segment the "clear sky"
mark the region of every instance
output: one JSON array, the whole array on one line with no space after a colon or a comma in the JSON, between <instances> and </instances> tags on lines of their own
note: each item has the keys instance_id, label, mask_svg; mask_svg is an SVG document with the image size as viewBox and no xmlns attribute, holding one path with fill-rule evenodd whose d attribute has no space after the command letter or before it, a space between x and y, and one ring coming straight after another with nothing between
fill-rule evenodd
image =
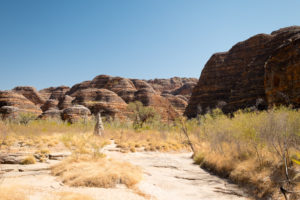
<instances>
[{"instance_id":1,"label":"clear sky","mask_svg":"<svg viewBox=\"0 0 300 200\"><path fill-rule=\"evenodd\" d=\"M236 43L258 33L269 33L279 28L294 25L300 25L300 0L290 0L201 0L0 0L0 90L11 89L18 85L31 85L39 89L51 86L65 85L69 86L82 81L91 79L97 75L102 74L132 78L150 79L155 78L168 78L173 76L188 77L199 77L203 66L213 53L228 50Z\"/></svg>"}]
</instances>

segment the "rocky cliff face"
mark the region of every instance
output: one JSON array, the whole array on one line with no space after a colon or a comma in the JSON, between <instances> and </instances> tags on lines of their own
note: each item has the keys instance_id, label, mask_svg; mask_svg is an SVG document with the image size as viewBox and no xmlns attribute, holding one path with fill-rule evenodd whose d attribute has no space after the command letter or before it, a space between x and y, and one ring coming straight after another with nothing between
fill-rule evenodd
<instances>
[{"instance_id":1,"label":"rocky cliff face","mask_svg":"<svg viewBox=\"0 0 300 200\"><path fill-rule=\"evenodd\" d=\"M300 76L299 47L300 27L295 26L278 30L269 34L259 34L235 45L227 52L217 53L212 56L206 64L202 72L197 85L193 90L190 100L185 112L188 117L194 117L198 114L202 114L213 108L220 107L226 113L254 106L263 109L274 104L293 104L299 108L299 86Z\"/></svg>"},{"instance_id":2,"label":"rocky cliff face","mask_svg":"<svg viewBox=\"0 0 300 200\"><path fill-rule=\"evenodd\" d=\"M299 30L299 34L295 35L290 41L276 49L267 61L265 65L265 89L267 101L269 105L278 105L283 104L287 105L292 104L296 107L300 108L300 27Z\"/></svg>"},{"instance_id":3,"label":"rocky cliff face","mask_svg":"<svg viewBox=\"0 0 300 200\"><path fill-rule=\"evenodd\" d=\"M36 114L40 114L40 118L44 119L51 118L61 118L68 121L73 122L82 116L80 111L84 111L84 116L101 112L103 116L117 117L122 118L126 117L127 113L127 106L129 102L140 101L146 106L152 106L165 119L173 119L180 115L182 115L184 111L193 86L196 85L197 79L191 78L177 78L148 80L130 79L119 77L115 77L104 75L99 75L92 80L79 83L70 88L66 86L52 87L38 91L32 87L17 87L10 91L6 91L0 92L0 112L4 117L9 116L15 116L20 111L31 112Z\"/></svg>"}]
</instances>

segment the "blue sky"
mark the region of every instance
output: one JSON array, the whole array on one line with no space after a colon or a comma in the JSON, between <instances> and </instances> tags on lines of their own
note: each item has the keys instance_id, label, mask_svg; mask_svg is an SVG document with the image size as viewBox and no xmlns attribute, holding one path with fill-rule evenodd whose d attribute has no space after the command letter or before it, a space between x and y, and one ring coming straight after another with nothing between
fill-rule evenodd
<instances>
[{"instance_id":1,"label":"blue sky","mask_svg":"<svg viewBox=\"0 0 300 200\"><path fill-rule=\"evenodd\" d=\"M25 0L0 0L0 90L11 89L18 85L31 85L39 89L51 86L65 85L70 86L82 81L91 79L99 74L145 79L160 78L168 78L173 76L188 77L199 77L203 66L213 53L228 50L236 43L258 33L269 33L279 28L292 25L300 25L300 0L294 0L218 0L205 1L199 0Z\"/></svg>"}]
</instances>

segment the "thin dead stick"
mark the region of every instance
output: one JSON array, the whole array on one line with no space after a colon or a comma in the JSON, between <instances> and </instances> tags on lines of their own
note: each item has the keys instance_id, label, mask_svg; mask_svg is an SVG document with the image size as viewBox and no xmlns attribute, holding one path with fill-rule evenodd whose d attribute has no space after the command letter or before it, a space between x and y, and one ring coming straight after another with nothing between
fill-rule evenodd
<instances>
[{"instance_id":1,"label":"thin dead stick","mask_svg":"<svg viewBox=\"0 0 300 200\"><path fill-rule=\"evenodd\" d=\"M186 125L183 121L184 120L181 120L182 130L188 141L188 143L193 152L193 154L195 154L195 150L193 145L188 134L188 131Z\"/></svg>"}]
</instances>

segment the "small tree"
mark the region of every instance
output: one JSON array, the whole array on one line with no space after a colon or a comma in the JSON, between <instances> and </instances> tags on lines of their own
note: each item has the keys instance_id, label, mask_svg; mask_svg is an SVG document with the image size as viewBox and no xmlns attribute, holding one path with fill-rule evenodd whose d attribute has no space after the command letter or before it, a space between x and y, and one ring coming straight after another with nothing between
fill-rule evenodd
<instances>
[{"instance_id":1,"label":"small tree","mask_svg":"<svg viewBox=\"0 0 300 200\"><path fill-rule=\"evenodd\" d=\"M28 125L30 121L34 120L38 117L34 114L32 113L20 112L22 113L19 113L17 120L17 122L24 125Z\"/></svg>"},{"instance_id":2,"label":"small tree","mask_svg":"<svg viewBox=\"0 0 300 200\"><path fill-rule=\"evenodd\" d=\"M128 111L131 112L131 118L133 121L133 125L135 129L142 128L145 123L149 122L155 118L157 114L156 115L156 111L153 108L148 106L144 106L141 102L137 101L136 101L128 104Z\"/></svg>"}]
</instances>

